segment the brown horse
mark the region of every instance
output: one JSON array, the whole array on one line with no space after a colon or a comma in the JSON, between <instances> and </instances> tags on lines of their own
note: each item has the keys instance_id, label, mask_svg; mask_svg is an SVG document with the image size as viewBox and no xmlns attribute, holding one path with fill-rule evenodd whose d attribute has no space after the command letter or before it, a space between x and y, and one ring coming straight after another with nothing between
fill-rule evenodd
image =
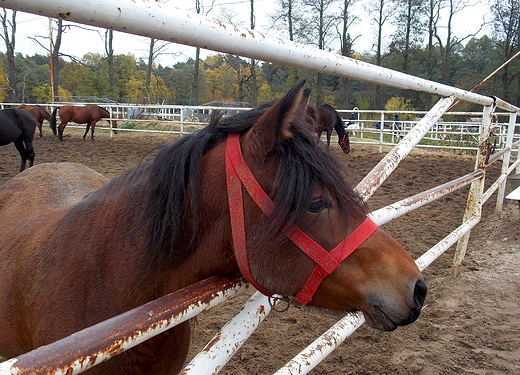
<instances>
[{"instance_id":1,"label":"brown horse","mask_svg":"<svg viewBox=\"0 0 520 375\"><path fill-rule=\"evenodd\" d=\"M333 107L328 104L324 104L318 107L308 107L307 112L309 116L313 119L316 124L316 132L321 139L321 134L325 131L326 133L327 147L330 147L330 141L333 130L335 130L338 135L338 143L345 154L349 154L350 150L349 132L345 131L343 120L338 112Z\"/></svg>"},{"instance_id":2,"label":"brown horse","mask_svg":"<svg viewBox=\"0 0 520 375\"><path fill-rule=\"evenodd\" d=\"M63 141L63 133L66 126L70 121L80 124L87 124L85 133L83 137L84 141L90 129L91 129L91 139L94 140L94 132L96 123L101 119L106 118L106 119L110 118L110 113L106 110L94 104L88 104L84 106L65 106L57 107L52 111L50 126L53 131L54 135L56 135L56 115L59 108L59 116L61 121L58 127L58 137L60 141ZM111 123L113 128L117 128L117 122L114 120L106 120ZM114 132L118 132L114 130Z\"/></svg>"},{"instance_id":3,"label":"brown horse","mask_svg":"<svg viewBox=\"0 0 520 375\"><path fill-rule=\"evenodd\" d=\"M38 105L32 106L24 104L17 106L18 109L22 109L27 111L33 115L37 123L37 124L39 131L39 137L43 137L42 127L43 125L43 121L46 120L50 123L51 119L51 115L47 112L40 106Z\"/></svg>"},{"instance_id":4,"label":"brown horse","mask_svg":"<svg viewBox=\"0 0 520 375\"><path fill-rule=\"evenodd\" d=\"M33 165L35 155L33 147L33 142L36 126L36 120L26 111L11 108L11 109L0 110L0 146L4 146L14 142L15 146L19 153L21 158L20 172L25 169L27 160L29 160L29 168Z\"/></svg>"},{"instance_id":5,"label":"brown horse","mask_svg":"<svg viewBox=\"0 0 520 375\"><path fill-rule=\"evenodd\" d=\"M267 109L255 109L228 117L213 116L208 126L163 148L151 164L141 165L107 183L101 175L80 165L66 163L40 164L9 180L0 191L0 260L0 355L10 358L49 343L166 294L214 275L243 275L263 293L291 296L299 303L343 311L361 310L372 327L388 331L417 320L425 298L427 286L412 258L393 238L367 218L364 203L346 183L340 162L322 144L308 125L306 113L307 100L301 80L281 99ZM89 370L89 374L177 374L186 358L190 341L190 322L185 322ZM33 187L46 185L49 194L42 194Z\"/></svg>"}]
</instances>

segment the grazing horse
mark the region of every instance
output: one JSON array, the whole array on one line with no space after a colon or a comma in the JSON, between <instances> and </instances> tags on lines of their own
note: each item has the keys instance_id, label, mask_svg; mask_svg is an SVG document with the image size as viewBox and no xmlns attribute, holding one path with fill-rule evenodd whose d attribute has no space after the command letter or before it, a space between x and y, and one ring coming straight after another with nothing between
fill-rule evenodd
<instances>
[{"instance_id":1,"label":"grazing horse","mask_svg":"<svg viewBox=\"0 0 520 375\"><path fill-rule=\"evenodd\" d=\"M60 141L63 141L63 133L65 128L69 121L71 121L80 124L86 123L86 130L83 139L85 140L90 128L91 130L91 139L94 140L94 132L96 123L101 119L106 118L110 118L110 113L106 110L94 104L88 104L84 106L66 106L56 107L51 114L50 126L55 136L56 134L56 127L57 123L56 119L56 115L59 109L60 124L58 127L58 137ZM113 128L117 128L117 122L114 120L106 120L111 123Z\"/></svg>"},{"instance_id":2,"label":"grazing horse","mask_svg":"<svg viewBox=\"0 0 520 375\"><path fill-rule=\"evenodd\" d=\"M307 112L309 116L313 119L316 124L316 132L320 138L322 133L325 130L327 141L327 147L330 147L330 139L334 129L338 135L338 143L345 154L349 154L350 150L349 133L344 129L343 120L337 111L333 107L328 104L324 104L318 107L308 107Z\"/></svg>"},{"instance_id":3,"label":"grazing horse","mask_svg":"<svg viewBox=\"0 0 520 375\"><path fill-rule=\"evenodd\" d=\"M86 167L71 163L41 164L9 180L0 191L0 260L0 355L10 358L59 339L169 293L215 275L244 275L262 294L292 296L297 303L343 311L361 310L371 326L388 332L418 319L426 294L426 284L413 260L402 246L367 217L366 206L345 181L340 161L324 147L308 124L306 114L307 100L301 80L282 98L267 109L259 108L225 117L214 114L208 126L163 148L151 163L139 166L108 182L102 176ZM176 374L181 368L188 352L191 330L189 320L89 370L88 374ZM48 194L41 194L37 187L46 186Z\"/></svg>"},{"instance_id":4,"label":"grazing horse","mask_svg":"<svg viewBox=\"0 0 520 375\"><path fill-rule=\"evenodd\" d=\"M36 120L39 131L39 137L43 137L42 127L43 125L43 121L46 120L50 123L51 119L51 115L47 112L40 106L38 105L32 106L24 104L17 106L18 109L22 109L27 111L33 115Z\"/></svg>"},{"instance_id":5,"label":"grazing horse","mask_svg":"<svg viewBox=\"0 0 520 375\"><path fill-rule=\"evenodd\" d=\"M36 121L33 116L26 111L18 109L11 109L0 110L0 146L4 146L14 142L15 146L19 153L21 158L20 172L25 170L27 160L29 160L29 168L33 165L35 155L33 147L33 142L36 126Z\"/></svg>"}]
</instances>

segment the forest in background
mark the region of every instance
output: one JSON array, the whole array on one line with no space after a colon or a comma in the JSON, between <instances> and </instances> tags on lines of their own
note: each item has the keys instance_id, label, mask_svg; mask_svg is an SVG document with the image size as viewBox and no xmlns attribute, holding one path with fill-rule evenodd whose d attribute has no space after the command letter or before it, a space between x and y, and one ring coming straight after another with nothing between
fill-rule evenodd
<instances>
[{"instance_id":1,"label":"forest in background","mask_svg":"<svg viewBox=\"0 0 520 375\"><path fill-rule=\"evenodd\" d=\"M48 55L23 56L15 49L16 12L4 9L0 13L6 50L0 54L0 102L47 103L53 101L110 101L135 104L176 104L193 105L229 102L245 106L252 106L281 96L298 79L305 78L314 91L311 100L315 105L326 102L338 108L405 110L429 109L436 99L430 95L380 86L226 54L214 54L202 59L197 58L177 63L173 66L163 66L154 62L165 43L150 39L150 53L147 59L113 53L113 36L111 30L105 32L106 55L90 53L80 57L64 55L59 48L61 39L67 37L66 27L61 20L54 21L55 32ZM516 0L492 0L489 15L492 32L481 37L454 34L450 22L441 24L438 14L441 9L453 15L468 4L461 0L370 0L368 6L373 7L374 23L381 37L370 52L360 53L353 50L353 41L348 29L356 17L348 12L353 0L280 0L277 24L281 35L294 41L420 77L469 90L506 61L515 57L520 52L520 2ZM496 96L520 107L520 61L513 60L477 91L482 94ZM382 44L383 29L393 26L394 33L388 46ZM460 105L458 110L480 110L467 105ZM343 11L338 14L330 11L332 4ZM251 0L251 15L254 15L254 0ZM255 28L252 16L250 28Z\"/></svg>"}]
</instances>

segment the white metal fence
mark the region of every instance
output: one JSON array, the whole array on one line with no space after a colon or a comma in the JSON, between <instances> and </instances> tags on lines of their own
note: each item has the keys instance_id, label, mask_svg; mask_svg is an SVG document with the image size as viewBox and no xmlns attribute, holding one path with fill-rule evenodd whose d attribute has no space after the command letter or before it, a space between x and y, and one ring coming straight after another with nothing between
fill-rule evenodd
<instances>
[{"instance_id":1,"label":"white metal fence","mask_svg":"<svg viewBox=\"0 0 520 375\"><path fill-rule=\"evenodd\" d=\"M124 132L163 132L181 134L186 134L197 130L207 125L213 112L218 111L225 115L229 115L249 109L240 107L191 106L175 105L147 105L94 103L108 110L112 114L110 118L119 121L118 130ZM427 111L399 111L344 109L338 109L346 127L354 137L352 144L365 144L394 145L398 143L402 137L415 127L422 117L426 115ZM416 147L421 147L467 150L478 150L479 135L482 131L482 113L476 112L450 112L450 121L445 120L441 117L429 130ZM496 141L496 150L502 150L506 145L509 116L507 112L495 113L497 120L493 130L493 136ZM46 104L24 103L30 105L39 105L50 113L58 106L65 105L82 105L87 104L82 102L69 102L57 104ZM13 107L22 103L0 103L0 109ZM397 114L401 120L396 123L393 117ZM514 136L514 140L520 139L520 135L516 132ZM84 125L75 125L71 123L69 127L84 127ZM101 122L97 129L106 129Z\"/></svg>"},{"instance_id":2,"label":"white metal fence","mask_svg":"<svg viewBox=\"0 0 520 375\"><path fill-rule=\"evenodd\" d=\"M376 223L381 224L464 186L471 184L467 207L462 224L415 261L420 269L424 269L449 247L457 243L454 272L460 272L471 229L479 222L483 204L498 190L497 209L500 209L504 196L506 177L515 170L519 172L520 159L511 162L511 150L518 148L516 125L518 108L496 98L487 97L333 54L265 35L259 32L226 24L153 2L138 3L127 0L100 0L94 1L48 0L36 2L32 0L3 0L4 7L57 18L66 16L67 20L155 38L278 63L398 88L415 90L442 96L439 102L416 123L411 122L399 142L355 188L366 201L397 166L425 136L432 133L432 128L442 126L441 118L451 105L458 99L483 106L483 112L476 117L481 118L478 133L471 131L471 136L478 134L476 167L474 172L445 184L412 196L370 214ZM361 313L348 315L281 369L277 374L306 374L320 361L365 321ZM184 374L205 374L216 373L252 331L238 328L239 338L234 323L225 326L214 341L185 369ZM30 374L30 369L45 365L49 374L62 373L60 369L69 368L68 374L83 372L92 362L73 367L65 351L59 363L50 363L44 353L56 353L54 344L0 364L0 374ZM504 112L503 146L498 154L492 155L491 135L498 130L495 113L496 108ZM243 309L258 322L263 318L252 313L261 310L270 311L266 297L256 294ZM502 172L499 178L484 192L485 169L490 162L502 161ZM131 330L126 333L125 342L130 347L155 334L150 328L138 332ZM85 347L80 356L101 358L101 353ZM55 345L63 348L70 339L66 338ZM384 138L386 130L383 124L378 131ZM359 129L368 129L364 122L358 121ZM242 328L250 324L239 317ZM93 329L101 336L103 331L94 325ZM113 318L124 320L124 316ZM384 124L385 116L379 121Z\"/></svg>"}]
</instances>

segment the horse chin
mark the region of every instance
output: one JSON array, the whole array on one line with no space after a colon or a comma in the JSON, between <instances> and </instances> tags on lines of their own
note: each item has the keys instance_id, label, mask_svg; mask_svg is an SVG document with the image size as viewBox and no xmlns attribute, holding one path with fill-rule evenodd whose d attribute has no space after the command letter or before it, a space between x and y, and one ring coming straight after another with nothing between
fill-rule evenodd
<instances>
[{"instance_id":1,"label":"horse chin","mask_svg":"<svg viewBox=\"0 0 520 375\"><path fill-rule=\"evenodd\" d=\"M293 306L296 308L302 309L302 311L315 315L321 316L334 319L335 320L339 320L346 316L345 315L349 313L349 311L340 310L336 310L320 307L309 305L304 306L294 302Z\"/></svg>"},{"instance_id":2,"label":"horse chin","mask_svg":"<svg viewBox=\"0 0 520 375\"><path fill-rule=\"evenodd\" d=\"M393 308L382 303L376 302L371 302L367 307L366 311L364 311L364 315L369 326L384 331L394 331L397 327L410 324L417 320L420 314L420 308L414 308L406 309L403 311L397 308ZM403 314L404 311L408 313Z\"/></svg>"},{"instance_id":3,"label":"horse chin","mask_svg":"<svg viewBox=\"0 0 520 375\"><path fill-rule=\"evenodd\" d=\"M365 318L368 325L373 328L383 331L392 331L396 329L400 325L395 322L387 315L386 315L384 311L377 306L372 306L369 313L364 313Z\"/></svg>"}]
</instances>

